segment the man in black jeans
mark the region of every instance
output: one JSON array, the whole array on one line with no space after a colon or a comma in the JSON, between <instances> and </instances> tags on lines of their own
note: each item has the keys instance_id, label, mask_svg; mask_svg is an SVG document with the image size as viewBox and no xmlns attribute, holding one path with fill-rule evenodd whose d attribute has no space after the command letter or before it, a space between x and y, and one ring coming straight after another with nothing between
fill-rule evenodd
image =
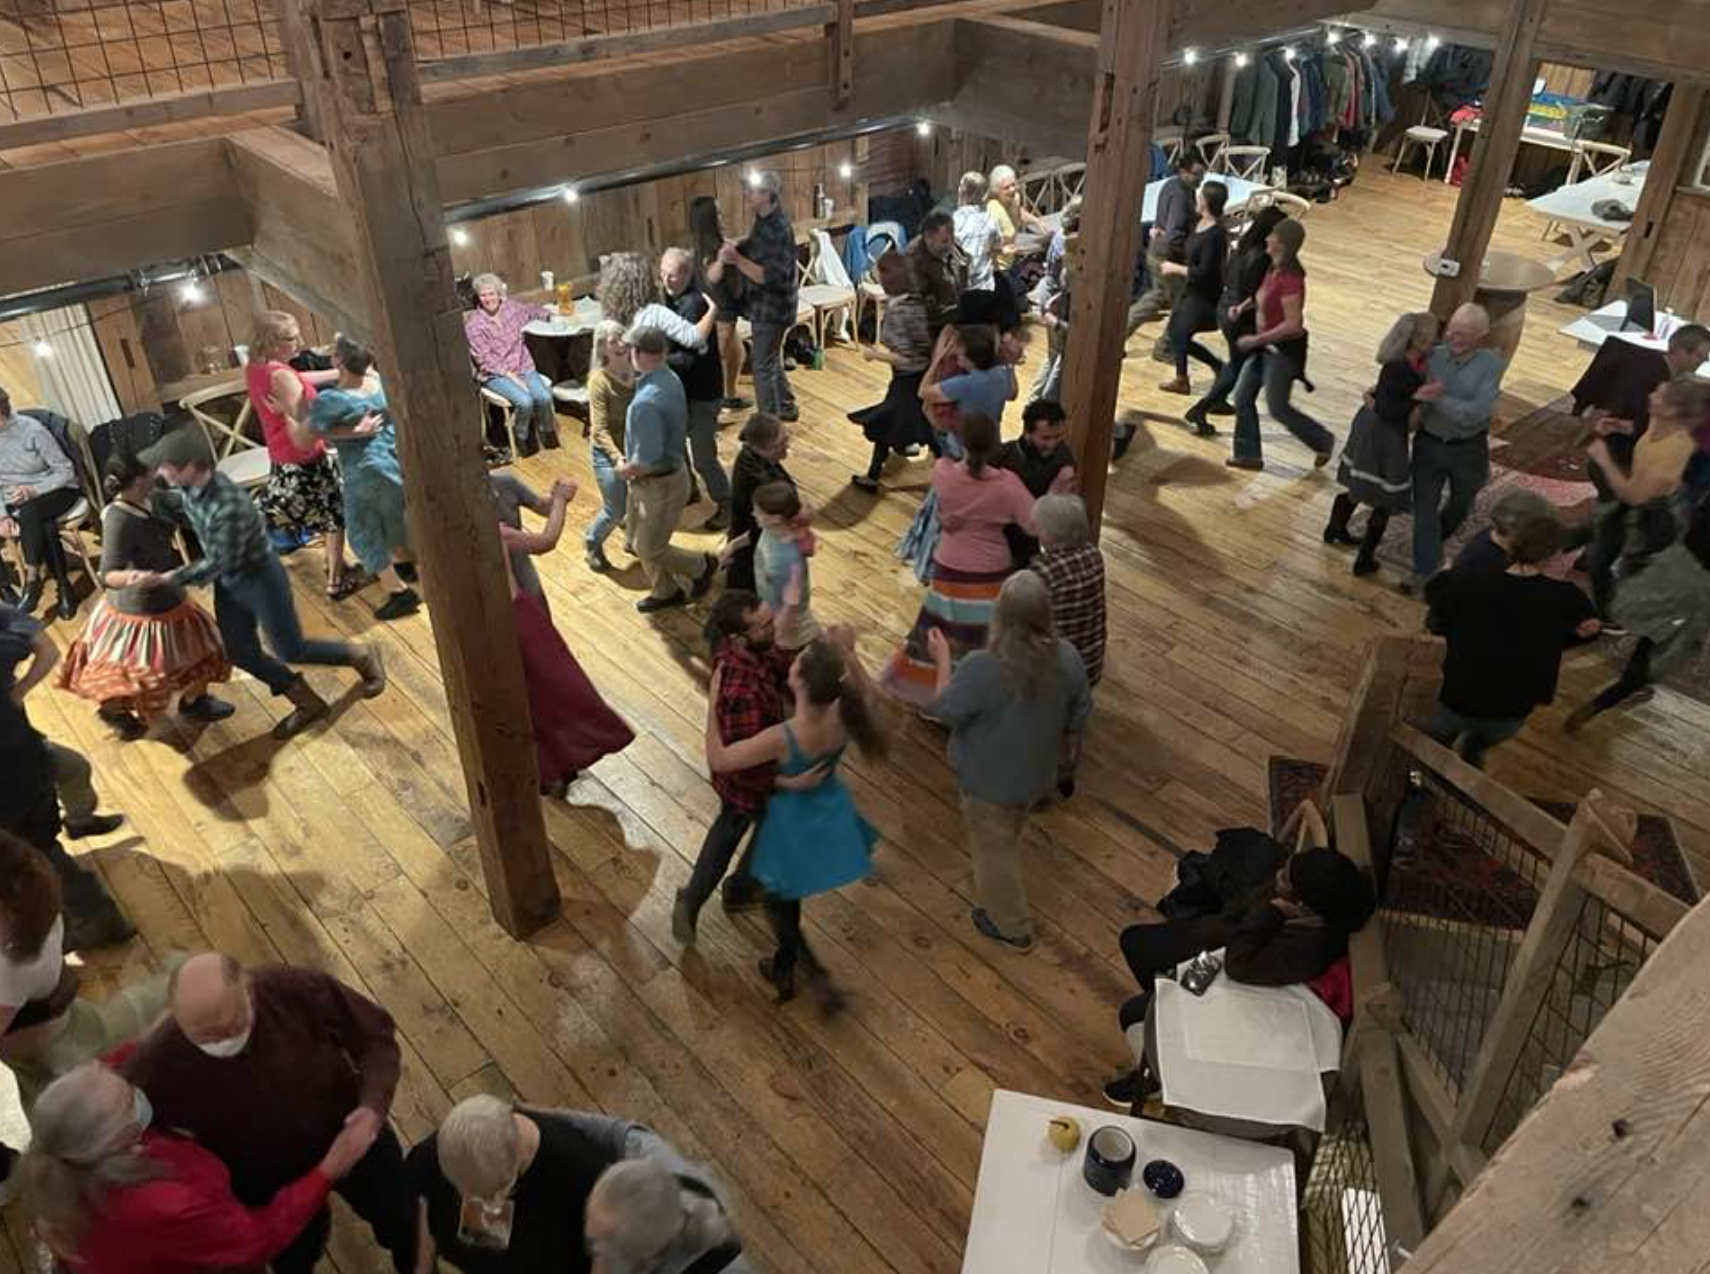
<instances>
[{"instance_id":1,"label":"man in black jeans","mask_svg":"<svg viewBox=\"0 0 1710 1274\"><path fill-rule=\"evenodd\" d=\"M756 595L741 590L727 590L714 605L706 628L715 664L721 674L716 712L721 737L729 744L754 736L784 720L789 706L788 673L793 656L775 647L772 609ZM726 911L747 910L762 903L762 890L749 872L754 840L775 780L775 765L768 763L745 770L712 774L712 782L722 805L700 849L689 884L676 895L672 918L674 936L685 945L693 943L699 911L723 879L723 901ZM734 873L725 880L729 865L745 835L750 841Z\"/></svg>"},{"instance_id":2,"label":"man in black jeans","mask_svg":"<svg viewBox=\"0 0 1710 1274\"><path fill-rule=\"evenodd\" d=\"M1197 154L1185 151L1175 164L1175 173L1160 189L1146 250L1147 290L1133 302L1128 313L1126 337L1131 337L1141 326L1157 320L1171 309L1183 290L1185 275L1164 274L1162 267L1165 262L1185 261L1185 245L1197 219L1196 202L1197 190L1206 170L1206 163ZM1175 356L1166 336L1160 336L1154 347L1153 356L1157 361L1172 362Z\"/></svg>"},{"instance_id":3,"label":"man in black jeans","mask_svg":"<svg viewBox=\"0 0 1710 1274\"><path fill-rule=\"evenodd\" d=\"M798 407L784 369L783 344L795 325L799 295L799 278L794 230L780 202L781 180L775 172L761 171L750 177L749 192L754 218L749 237L738 244L725 243L717 259L720 269L737 269L750 284L746 309L752 331L751 359L757 410L791 423L799 418Z\"/></svg>"}]
</instances>

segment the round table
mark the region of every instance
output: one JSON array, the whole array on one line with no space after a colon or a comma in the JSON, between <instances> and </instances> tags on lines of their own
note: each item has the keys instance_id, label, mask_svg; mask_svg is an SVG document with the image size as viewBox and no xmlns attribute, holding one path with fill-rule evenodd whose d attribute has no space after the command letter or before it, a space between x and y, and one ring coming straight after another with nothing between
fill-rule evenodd
<instances>
[{"instance_id":1,"label":"round table","mask_svg":"<svg viewBox=\"0 0 1710 1274\"><path fill-rule=\"evenodd\" d=\"M1512 360L1524 331L1526 305L1530 293L1557 282L1553 273L1544 263L1511 251L1491 250L1483 261L1474 301L1488 312L1492 326L1486 344L1508 362ZM1427 255L1422 262L1425 272L1439 278L1438 265L1444 255L1439 252Z\"/></svg>"}]
</instances>

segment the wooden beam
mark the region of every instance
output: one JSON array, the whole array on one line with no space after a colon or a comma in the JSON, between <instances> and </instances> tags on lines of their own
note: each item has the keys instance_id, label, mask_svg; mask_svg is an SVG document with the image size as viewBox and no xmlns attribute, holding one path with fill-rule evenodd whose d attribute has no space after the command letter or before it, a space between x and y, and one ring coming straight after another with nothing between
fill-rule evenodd
<instances>
[{"instance_id":1,"label":"wooden beam","mask_svg":"<svg viewBox=\"0 0 1710 1274\"><path fill-rule=\"evenodd\" d=\"M1684 920L1690 908L1673 895L1607 858L1597 854L1582 861L1577 872L1577 880L1586 891L1596 896L1611 909L1653 938L1660 941Z\"/></svg>"},{"instance_id":2,"label":"wooden beam","mask_svg":"<svg viewBox=\"0 0 1710 1274\"><path fill-rule=\"evenodd\" d=\"M1095 535L1100 527L1111 448L1134 263L1138 252L1140 224L1162 63L1167 51L1171 0L1105 0L1093 83L1093 101L1086 146L1087 164L1081 226L1074 255L1070 331L1065 353L1064 402L1071 423L1081 491Z\"/></svg>"},{"instance_id":3,"label":"wooden beam","mask_svg":"<svg viewBox=\"0 0 1710 1274\"><path fill-rule=\"evenodd\" d=\"M0 126L0 151L223 115L235 115L293 107L301 101L299 87L293 79L166 95L116 106L87 108L69 113L13 121Z\"/></svg>"},{"instance_id":4,"label":"wooden beam","mask_svg":"<svg viewBox=\"0 0 1710 1274\"><path fill-rule=\"evenodd\" d=\"M1337 794L1370 792L1378 775L1383 774L1393 732L1416 708L1434 701L1440 678L1442 642L1424 635L1393 635L1380 637L1369 644L1361 673L1344 715L1319 799L1326 806ZM1388 865L1380 862L1380 875Z\"/></svg>"},{"instance_id":5,"label":"wooden beam","mask_svg":"<svg viewBox=\"0 0 1710 1274\"><path fill-rule=\"evenodd\" d=\"M410 530L416 548L485 877L496 919L513 936L525 936L557 915L559 900L539 802L537 765L504 561L481 453L482 435L459 299L455 290L405 0L283 0L283 19L314 31L307 88L319 96L336 184L353 227L357 273L350 283L366 295L371 332L398 425Z\"/></svg>"},{"instance_id":6,"label":"wooden beam","mask_svg":"<svg viewBox=\"0 0 1710 1274\"><path fill-rule=\"evenodd\" d=\"M1445 262L1459 263L1459 274L1453 278L1439 277L1434 290L1431 309L1446 320L1456 308L1473 298L1519 147L1539 64L1534 48L1548 0L1511 0L1485 99L1484 115L1457 203L1450 233L1442 254Z\"/></svg>"},{"instance_id":7,"label":"wooden beam","mask_svg":"<svg viewBox=\"0 0 1710 1274\"><path fill-rule=\"evenodd\" d=\"M837 0L834 15L825 28L830 67L833 107L839 110L847 106L853 94L854 82L854 0Z\"/></svg>"},{"instance_id":8,"label":"wooden beam","mask_svg":"<svg viewBox=\"0 0 1710 1274\"><path fill-rule=\"evenodd\" d=\"M1623 244L1623 250L1606 294L1610 296L1623 296L1626 280L1645 277L1674 203L1675 191L1686 179L1689 165L1697 163L1700 152L1693 147L1702 140L1710 94L1702 85L1680 84L1675 86L1630 228Z\"/></svg>"},{"instance_id":9,"label":"wooden beam","mask_svg":"<svg viewBox=\"0 0 1710 1274\"><path fill-rule=\"evenodd\" d=\"M1700 904L1645 964L1626 993L1598 1025L1567 1070L1494 1157L1488 1168L1407 1263L1408 1274L1561 1274L1565 1271L1642 1271L1646 1274L1695 1274L1703 1269L1710 1201L1710 999L1704 992L1703 971L1710 963L1710 904Z\"/></svg>"},{"instance_id":10,"label":"wooden beam","mask_svg":"<svg viewBox=\"0 0 1710 1274\"><path fill-rule=\"evenodd\" d=\"M945 121L954 125L982 127L987 134L1034 147L1047 154L1082 155L1086 146L1088 89L1096 71L1099 35L1003 15L958 21L954 43L957 72L953 111ZM1017 74L1017 67L1026 67L1026 74Z\"/></svg>"}]
</instances>

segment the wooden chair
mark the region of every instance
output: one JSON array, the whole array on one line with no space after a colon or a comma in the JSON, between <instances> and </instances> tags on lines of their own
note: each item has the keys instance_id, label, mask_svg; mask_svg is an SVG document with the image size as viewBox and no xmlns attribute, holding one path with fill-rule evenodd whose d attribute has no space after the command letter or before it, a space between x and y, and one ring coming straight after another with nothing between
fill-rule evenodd
<instances>
[{"instance_id":1,"label":"wooden chair","mask_svg":"<svg viewBox=\"0 0 1710 1274\"><path fill-rule=\"evenodd\" d=\"M483 441L487 438L486 427L492 417L492 413L497 409L513 457L519 455L518 442L514 424L516 407L503 395L485 385L478 385L479 397L482 403Z\"/></svg>"},{"instance_id":2,"label":"wooden chair","mask_svg":"<svg viewBox=\"0 0 1710 1274\"><path fill-rule=\"evenodd\" d=\"M1309 200L1289 192L1273 190L1264 190L1254 194L1248 202L1246 212L1248 218L1264 208L1273 206L1279 208L1292 218L1298 220L1304 219L1311 210L1313 205Z\"/></svg>"},{"instance_id":3,"label":"wooden chair","mask_svg":"<svg viewBox=\"0 0 1710 1274\"><path fill-rule=\"evenodd\" d=\"M1224 151L1232 144L1232 137L1228 132L1214 132L1201 135L1195 140L1194 145L1209 171L1214 172L1225 171L1220 165Z\"/></svg>"},{"instance_id":4,"label":"wooden chair","mask_svg":"<svg viewBox=\"0 0 1710 1274\"><path fill-rule=\"evenodd\" d=\"M1265 169L1270 159L1271 151L1268 147L1249 145L1225 145L1219 153L1222 173L1252 182L1262 182Z\"/></svg>"},{"instance_id":5,"label":"wooden chair","mask_svg":"<svg viewBox=\"0 0 1710 1274\"><path fill-rule=\"evenodd\" d=\"M1632 151L1628 148L1609 143L1586 140L1576 141L1567 180L1568 184L1572 184L1606 174L1631 162Z\"/></svg>"},{"instance_id":6,"label":"wooden chair","mask_svg":"<svg viewBox=\"0 0 1710 1274\"><path fill-rule=\"evenodd\" d=\"M253 410L245 382L240 378L209 387L181 399L180 404L196 420L214 456L217 470L243 489L252 490L266 484L270 474L270 460L264 443L249 435L247 429ZM240 399L240 405L234 416L227 418L213 409L215 404Z\"/></svg>"},{"instance_id":7,"label":"wooden chair","mask_svg":"<svg viewBox=\"0 0 1710 1274\"><path fill-rule=\"evenodd\" d=\"M851 321L858 321L859 289L840 285L808 282L818 260L820 239L815 235L809 242L807 260L798 262L799 278L798 323L803 322L803 308L814 335L816 348L826 348L830 320L837 315Z\"/></svg>"}]
</instances>

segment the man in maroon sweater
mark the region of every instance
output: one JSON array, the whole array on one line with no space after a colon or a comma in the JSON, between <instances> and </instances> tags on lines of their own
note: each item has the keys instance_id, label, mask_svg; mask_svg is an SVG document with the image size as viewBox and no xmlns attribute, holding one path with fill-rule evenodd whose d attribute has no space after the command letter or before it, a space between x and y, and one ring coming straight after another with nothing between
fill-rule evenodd
<instances>
[{"instance_id":1,"label":"man in maroon sweater","mask_svg":"<svg viewBox=\"0 0 1710 1274\"><path fill-rule=\"evenodd\" d=\"M187 1132L229 1167L236 1197L252 1206L262 1204L321 1160L335 1137L348 1124L371 1123L379 1132L370 1150L335 1187L389 1253L400 1274L411 1274L416 1261L416 1200L405 1176L401 1146L385 1120L399 1076L400 1057L392 1020L383 1009L329 976L305 969L269 965L246 971L229 956L210 953L192 957L174 974L170 987L170 1015L142 1040L120 1070L152 1103L156 1127ZM275 1274L309 1274L322 1254L330 1231L330 1215L325 1209L271 1265Z\"/></svg>"}]
</instances>

